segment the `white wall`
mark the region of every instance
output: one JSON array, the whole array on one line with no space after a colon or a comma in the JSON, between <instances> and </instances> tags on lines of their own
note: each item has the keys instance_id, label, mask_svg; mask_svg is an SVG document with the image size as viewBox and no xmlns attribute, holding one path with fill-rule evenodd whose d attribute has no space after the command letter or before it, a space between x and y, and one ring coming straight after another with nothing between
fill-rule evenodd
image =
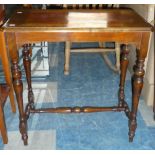
<instances>
[{"instance_id":1,"label":"white wall","mask_svg":"<svg viewBox=\"0 0 155 155\"><path fill-rule=\"evenodd\" d=\"M154 35L153 33L150 39L150 46L148 50L148 54L145 63L145 71L146 71L144 79L144 87L142 93L142 95L144 99L146 104L150 106L153 106L154 92ZM153 24L154 16L154 5L148 4L125 4L127 5L123 5L123 6L132 8L133 9L145 19L146 21L151 22L151 20ZM131 51L129 57L130 64L129 65L129 70L132 74L133 73L133 69L132 68L135 63L136 54L134 46L130 46Z\"/></svg>"}]
</instances>

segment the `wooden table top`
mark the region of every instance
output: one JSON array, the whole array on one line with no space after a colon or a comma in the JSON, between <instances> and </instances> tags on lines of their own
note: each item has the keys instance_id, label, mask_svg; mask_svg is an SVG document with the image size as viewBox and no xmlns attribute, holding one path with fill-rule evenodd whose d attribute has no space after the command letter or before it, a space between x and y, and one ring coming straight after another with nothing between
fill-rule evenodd
<instances>
[{"instance_id":1,"label":"wooden table top","mask_svg":"<svg viewBox=\"0 0 155 155\"><path fill-rule=\"evenodd\" d=\"M110 31L150 31L153 27L148 23L140 16L137 13L130 9L116 9L94 10L45 10L27 9L25 10L17 10L8 21L4 24L3 28L7 31L56 31L60 30L67 31Z\"/></svg>"}]
</instances>

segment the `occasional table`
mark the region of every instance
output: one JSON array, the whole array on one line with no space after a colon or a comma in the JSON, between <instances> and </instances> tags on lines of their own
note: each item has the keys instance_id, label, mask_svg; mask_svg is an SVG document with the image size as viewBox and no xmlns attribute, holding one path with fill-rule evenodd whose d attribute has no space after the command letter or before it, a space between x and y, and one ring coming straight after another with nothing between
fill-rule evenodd
<instances>
[{"instance_id":1,"label":"occasional table","mask_svg":"<svg viewBox=\"0 0 155 155\"><path fill-rule=\"evenodd\" d=\"M17 10L7 22L3 26L3 37L5 37L6 41L3 46L8 50L12 65L12 71L13 83L18 104L19 114L19 128L25 145L28 145L27 123L30 113L82 113L100 112L111 111L119 112L124 111L129 120L129 141L132 142L137 125L136 116L138 108L139 99L143 85L144 69L143 70L145 58L147 54L149 42L150 34L152 30L152 26L148 23L140 16L131 9L117 9L95 10L35 10L32 9L28 10ZM118 105L110 107L94 107L90 106L80 107L68 107L46 108L36 109L34 105L34 97L31 82L31 56L32 52L30 44L43 41L54 42L64 42L68 41L73 42L117 42L124 45L121 52L121 68L119 89L118 98ZM125 100L125 96L124 92L126 73L128 64L129 44L134 44L136 47L137 58L133 68L134 72L132 78L132 106L130 108ZM28 86L28 102L25 111L23 107L23 84L21 78L22 74L18 62L19 60L18 49L23 46L23 62L26 74Z\"/></svg>"}]
</instances>

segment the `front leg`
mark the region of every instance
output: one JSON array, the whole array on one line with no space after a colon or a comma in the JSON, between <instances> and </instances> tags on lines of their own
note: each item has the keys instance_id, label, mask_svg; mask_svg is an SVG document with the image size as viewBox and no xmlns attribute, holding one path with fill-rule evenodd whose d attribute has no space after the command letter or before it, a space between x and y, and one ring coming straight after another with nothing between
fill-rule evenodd
<instances>
[{"instance_id":1,"label":"front leg","mask_svg":"<svg viewBox=\"0 0 155 155\"><path fill-rule=\"evenodd\" d=\"M143 79L145 71L144 70L144 63L146 55L147 55L148 47L149 40L150 34L149 32L144 32L146 33L142 33L142 37L140 47L138 47L137 52L137 58L136 63L133 69L134 71L134 73L132 77L132 107L130 116L129 125L129 141L132 142L135 135L135 131L137 127L137 123L136 118L138 107L140 95L141 95L141 91L143 87Z\"/></svg>"},{"instance_id":2,"label":"front leg","mask_svg":"<svg viewBox=\"0 0 155 155\"><path fill-rule=\"evenodd\" d=\"M137 57L136 65L134 67L134 74L132 78L132 110L129 123L129 141L133 141L133 138L135 134L135 132L137 125L136 117L138 106L139 99L143 85L143 81L144 71L143 67L144 65L144 60L139 60Z\"/></svg>"},{"instance_id":3,"label":"front leg","mask_svg":"<svg viewBox=\"0 0 155 155\"><path fill-rule=\"evenodd\" d=\"M30 113L31 112L29 111L34 109L34 96L32 88L31 75L31 60L32 52L31 45L29 44L24 44L23 47L23 62L25 70L26 76L28 87L28 103L26 107L26 111L25 109L27 118L28 119Z\"/></svg>"},{"instance_id":4,"label":"front leg","mask_svg":"<svg viewBox=\"0 0 155 155\"><path fill-rule=\"evenodd\" d=\"M17 100L19 112L19 119L20 121L19 126L20 132L22 136L23 142L24 140L24 145L27 145L27 138L28 140L27 131L27 123L24 111L23 102L23 84L21 78L21 71L19 66L18 65L18 60L13 59L12 62L12 68L13 84Z\"/></svg>"},{"instance_id":5,"label":"front leg","mask_svg":"<svg viewBox=\"0 0 155 155\"><path fill-rule=\"evenodd\" d=\"M13 83L14 88L17 100L18 107L19 113L19 129L22 136L23 142L24 140L24 145L27 145L27 138L28 140L27 131L27 122L24 111L23 100L23 84L21 78L22 75L21 72L20 68L18 64L19 60L19 54L17 48L16 42L16 38L14 33L6 33L8 48L10 56L10 58L12 65L11 69L12 73ZM6 44L5 42L5 46L6 48Z\"/></svg>"}]
</instances>

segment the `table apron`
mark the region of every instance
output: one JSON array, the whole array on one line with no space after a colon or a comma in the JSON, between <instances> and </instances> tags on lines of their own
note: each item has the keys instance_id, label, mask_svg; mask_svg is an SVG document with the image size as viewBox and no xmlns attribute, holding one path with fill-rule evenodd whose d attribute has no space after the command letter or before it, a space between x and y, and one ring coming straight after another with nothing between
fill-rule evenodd
<instances>
[{"instance_id":1,"label":"table apron","mask_svg":"<svg viewBox=\"0 0 155 155\"><path fill-rule=\"evenodd\" d=\"M132 43L139 44L141 41L142 32L15 32L16 39L16 43L18 44L25 43L31 43L44 41L53 42L63 42L67 41L76 42L96 42L101 41L106 42L110 42L114 41L122 43Z\"/></svg>"}]
</instances>

